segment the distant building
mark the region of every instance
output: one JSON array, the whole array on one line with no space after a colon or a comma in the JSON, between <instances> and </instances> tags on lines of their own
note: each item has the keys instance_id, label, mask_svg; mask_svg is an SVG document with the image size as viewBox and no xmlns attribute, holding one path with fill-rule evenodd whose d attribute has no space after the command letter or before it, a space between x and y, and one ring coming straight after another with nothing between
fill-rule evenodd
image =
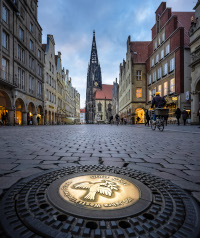
<instances>
[{"instance_id":1,"label":"distant building","mask_svg":"<svg viewBox=\"0 0 200 238\"><path fill-rule=\"evenodd\" d=\"M190 58L190 54L188 30L189 30L191 17L194 16L194 12L172 12L171 8L166 8L166 2L162 2L159 6L155 13L156 18L156 22L152 29L152 40L149 45L148 49L147 72L147 84L148 82L147 101L150 107L152 98L154 97L156 91L160 92L161 96L164 96L167 102L166 107L169 108L169 119L173 119L175 116L175 112L177 108L188 110L188 114L190 111L190 103L191 73L191 69L189 68Z\"/></svg>"},{"instance_id":2,"label":"distant building","mask_svg":"<svg viewBox=\"0 0 200 238\"><path fill-rule=\"evenodd\" d=\"M190 67L191 65L192 70L191 74L192 78L191 87L191 121L194 125L195 124L199 123L199 119L197 115L200 105L200 0L198 0L194 8L195 12L195 17L192 17L191 22L191 26L189 31L190 39L191 62Z\"/></svg>"},{"instance_id":3,"label":"distant building","mask_svg":"<svg viewBox=\"0 0 200 238\"><path fill-rule=\"evenodd\" d=\"M113 82L112 97L112 114L115 119L116 114L119 114L119 85L117 81L117 77L115 82Z\"/></svg>"},{"instance_id":4,"label":"distant building","mask_svg":"<svg viewBox=\"0 0 200 238\"><path fill-rule=\"evenodd\" d=\"M148 44L151 42L140 42L134 41L132 42L129 35L127 42L127 46L126 61L125 60L120 64L119 85L119 113L121 118L126 119L128 123L132 124L139 123L144 123L144 117L146 105L146 87L147 83L146 74L146 61L148 57Z\"/></svg>"},{"instance_id":5,"label":"distant building","mask_svg":"<svg viewBox=\"0 0 200 238\"><path fill-rule=\"evenodd\" d=\"M85 107L84 109L80 109L80 122L81 124L85 124L86 120L85 122Z\"/></svg>"},{"instance_id":6,"label":"distant building","mask_svg":"<svg viewBox=\"0 0 200 238\"><path fill-rule=\"evenodd\" d=\"M56 69L55 60L55 43L53 35L47 35L47 43L42 45L44 52L45 56L44 75L44 100L45 120L45 124L56 124L57 103L57 97L56 93L57 87Z\"/></svg>"},{"instance_id":7,"label":"distant building","mask_svg":"<svg viewBox=\"0 0 200 238\"><path fill-rule=\"evenodd\" d=\"M91 51L90 62L88 66L87 80L86 95L86 123L94 123L95 121L95 102L94 98L96 90L98 89L102 89L102 84L101 69L98 58L97 51L95 35L95 32L93 32L93 36L92 47Z\"/></svg>"},{"instance_id":8,"label":"distant building","mask_svg":"<svg viewBox=\"0 0 200 238\"><path fill-rule=\"evenodd\" d=\"M95 123L98 121L100 121L104 123L107 123L112 115L112 95L113 85L110 85L102 84L102 89L97 89L97 92L96 90L94 98L95 102L95 110L96 108L95 115Z\"/></svg>"}]
</instances>

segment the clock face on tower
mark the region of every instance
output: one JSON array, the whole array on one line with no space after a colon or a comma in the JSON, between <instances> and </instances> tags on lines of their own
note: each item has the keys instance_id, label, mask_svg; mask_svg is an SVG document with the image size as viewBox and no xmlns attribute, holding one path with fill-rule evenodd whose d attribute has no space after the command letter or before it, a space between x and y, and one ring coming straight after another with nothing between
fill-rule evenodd
<instances>
[{"instance_id":1,"label":"clock face on tower","mask_svg":"<svg viewBox=\"0 0 200 238\"><path fill-rule=\"evenodd\" d=\"M98 86L98 82L96 82L93 84L97 87Z\"/></svg>"}]
</instances>

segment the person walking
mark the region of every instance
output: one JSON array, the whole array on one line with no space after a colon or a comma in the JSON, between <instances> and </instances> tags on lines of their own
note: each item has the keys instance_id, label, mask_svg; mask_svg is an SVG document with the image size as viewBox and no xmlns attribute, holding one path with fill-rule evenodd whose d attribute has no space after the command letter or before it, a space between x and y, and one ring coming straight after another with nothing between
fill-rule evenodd
<instances>
[{"instance_id":1,"label":"person walking","mask_svg":"<svg viewBox=\"0 0 200 238\"><path fill-rule=\"evenodd\" d=\"M115 117L117 125L118 127L119 121L119 115L117 113Z\"/></svg>"},{"instance_id":2,"label":"person walking","mask_svg":"<svg viewBox=\"0 0 200 238\"><path fill-rule=\"evenodd\" d=\"M145 127L147 123L148 127L149 125L150 118L148 110L146 110L145 116L146 118L146 120Z\"/></svg>"},{"instance_id":3,"label":"person walking","mask_svg":"<svg viewBox=\"0 0 200 238\"><path fill-rule=\"evenodd\" d=\"M175 113L177 120L177 124L180 125L180 121L179 121L181 116L181 112L180 108L176 108L178 109L175 111Z\"/></svg>"},{"instance_id":4,"label":"person walking","mask_svg":"<svg viewBox=\"0 0 200 238\"><path fill-rule=\"evenodd\" d=\"M188 115L187 111L184 109L182 112L182 118L184 122L184 127L186 124L186 122Z\"/></svg>"},{"instance_id":5,"label":"person walking","mask_svg":"<svg viewBox=\"0 0 200 238\"><path fill-rule=\"evenodd\" d=\"M39 126L40 117L38 116L37 116L37 122Z\"/></svg>"}]
</instances>

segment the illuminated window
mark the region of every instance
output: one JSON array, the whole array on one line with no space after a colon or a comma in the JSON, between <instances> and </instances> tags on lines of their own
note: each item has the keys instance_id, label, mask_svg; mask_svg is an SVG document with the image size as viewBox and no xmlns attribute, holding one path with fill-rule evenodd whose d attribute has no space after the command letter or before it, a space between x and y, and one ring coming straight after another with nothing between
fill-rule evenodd
<instances>
[{"instance_id":1,"label":"illuminated window","mask_svg":"<svg viewBox=\"0 0 200 238\"><path fill-rule=\"evenodd\" d=\"M172 72L175 68L175 61L173 57L170 61L170 72Z\"/></svg>"},{"instance_id":2,"label":"illuminated window","mask_svg":"<svg viewBox=\"0 0 200 238\"><path fill-rule=\"evenodd\" d=\"M161 97L162 95L162 85L159 85L158 87L158 91L160 94Z\"/></svg>"},{"instance_id":3,"label":"illuminated window","mask_svg":"<svg viewBox=\"0 0 200 238\"><path fill-rule=\"evenodd\" d=\"M142 71L141 70L137 70L136 77L137 81L141 81L142 79Z\"/></svg>"},{"instance_id":4,"label":"illuminated window","mask_svg":"<svg viewBox=\"0 0 200 238\"><path fill-rule=\"evenodd\" d=\"M164 85L164 96L168 94L168 82L165 82Z\"/></svg>"},{"instance_id":5,"label":"illuminated window","mask_svg":"<svg viewBox=\"0 0 200 238\"><path fill-rule=\"evenodd\" d=\"M170 93L174 93L175 91L175 79L174 78L170 80Z\"/></svg>"},{"instance_id":6,"label":"illuminated window","mask_svg":"<svg viewBox=\"0 0 200 238\"><path fill-rule=\"evenodd\" d=\"M142 88L136 88L136 98L141 98L142 96Z\"/></svg>"}]
</instances>

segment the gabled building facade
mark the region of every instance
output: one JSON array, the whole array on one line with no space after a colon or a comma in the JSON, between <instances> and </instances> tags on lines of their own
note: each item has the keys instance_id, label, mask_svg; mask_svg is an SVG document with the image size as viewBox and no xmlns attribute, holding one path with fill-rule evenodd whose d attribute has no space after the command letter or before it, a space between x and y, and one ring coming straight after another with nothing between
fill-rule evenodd
<instances>
[{"instance_id":1,"label":"gabled building facade","mask_svg":"<svg viewBox=\"0 0 200 238\"><path fill-rule=\"evenodd\" d=\"M121 118L126 119L128 123L132 124L139 123L144 123L144 110L146 107L146 61L148 57L148 44L151 42L140 42L134 41L132 42L129 35L127 42L127 46L126 61L125 60L120 64L119 83L119 113ZM139 120L136 119L139 118Z\"/></svg>"},{"instance_id":2,"label":"gabled building facade","mask_svg":"<svg viewBox=\"0 0 200 238\"><path fill-rule=\"evenodd\" d=\"M156 91L160 92L161 96L164 96L167 102L166 107L169 108L169 119L174 118L176 109L180 108L181 110L186 109L190 114L190 87L191 69L189 68L190 56L189 41L188 32L190 25L190 20L194 13L192 12L172 12L172 9L166 7L166 2L162 2L155 13L156 17L156 22L152 29L152 40L148 47L147 74L148 79L147 81L148 87L147 96L147 100L150 106L153 97Z\"/></svg>"},{"instance_id":3,"label":"gabled building facade","mask_svg":"<svg viewBox=\"0 0 200 238\"><path fill-rule=\"evenodd\" d=\"M119 85L117 81L117 77L115 82L113 82L112 97L112 113L114 120L115 118L115 117L118 113L119 115Z\"/></svg>"}]
</instances>

